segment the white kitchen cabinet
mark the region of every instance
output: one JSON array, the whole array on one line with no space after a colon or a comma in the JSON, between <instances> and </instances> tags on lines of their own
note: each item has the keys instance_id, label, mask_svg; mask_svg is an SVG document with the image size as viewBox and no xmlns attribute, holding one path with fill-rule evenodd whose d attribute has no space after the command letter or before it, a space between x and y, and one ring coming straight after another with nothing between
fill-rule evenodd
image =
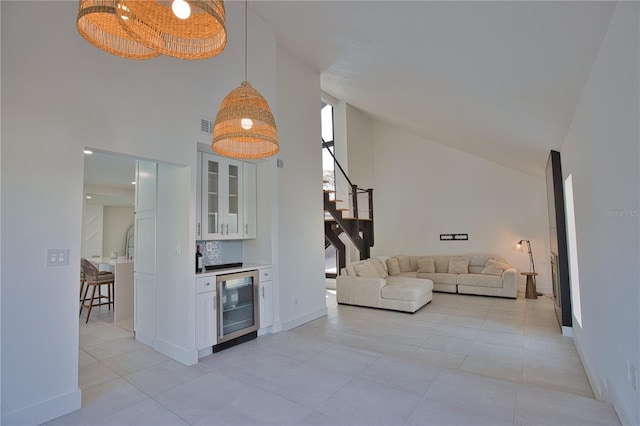
<instances>
[{"instance_id":1,"label":"white kitchen cabinet","mask_svg":"<svg viewBox=\"0 0 640 426\"><path fill-rule=\"evenodd\" d=\"M259 269L259 325L261 330L271 326L273 323L273 298L272 269L270 268Z\"/></svg>"},{"instance_id":2,"label":"white kitchen cabinet","mask_svg":"<svg viewBox=\"0 0 640 426\"><path fill-rule=\"evenodd\" d=\"M196 240L202 240L202 158L203 154L198 151L197 164L196 194Z\"/></svg>"},{"instance_id":3,"label":"white kitchen cabinet","mask_svg":"<svg viewBox=\"0 0 640 426\"><path fill-rule=\"evenodd\" d=\"M197 346L198 350L209 348L217 344L217 310L216 305L217 301L216 284L216 276L211 276L197 279Z\"/></svg>"},{"instance_id":4,"label":"white kitchen cabinet","mask_svg":"<svg viewBox=\"0 0 640 426\"><path fill-rule=\"evenodd\" d=\"M256 164L250 163L243 163L243 189L244 187L243 202L244 231L243 238L246 239L255 239L257 236L257 231L256 226L257 222L256 218L257 214L257 185Z\"/></svg>"},{"instance_id":5,"label":"white kitchen cabinet","mask_svg":"<svg viewBox=\"0 0 640 426\"><path fill-rule=\"evenodd\" d=\"M235 239L242 239L244 234L243 223L244 216L243 211L243 162L203 153L202 158L201 183L202 187L201 206L201 239L206 240Z\"/></svg>"}]
</instances>

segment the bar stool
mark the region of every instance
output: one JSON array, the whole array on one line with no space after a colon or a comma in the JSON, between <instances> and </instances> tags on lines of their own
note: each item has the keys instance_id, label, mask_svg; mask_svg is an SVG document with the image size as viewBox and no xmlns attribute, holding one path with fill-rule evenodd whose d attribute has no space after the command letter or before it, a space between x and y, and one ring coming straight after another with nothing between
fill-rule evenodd
<instances>
[{"instance_id":1,"label":"bar stool","mask_svg":"<svg viewBox=\"0 0 640 426\"><path fill-rule=\"evenodd\" d=\"M86 279L85 278L84 272L81 266L80 275L80 285L79 300L81 304L84 301L83 296L83 292L85 288Z\"/></svg>"},{"instance_id":2,"label":"bar stool","mask_svg":"<svg viewBox=\"0 0 640 426\"><path fill-rule=\"evenodd\" d=\"M81 316L83 308L88 309L86 323L88 323L90 316L93 307L97 306L108 305L109 311L114 303L113 295L114 291L114 282L115 278L113 273L104 271L99 271L89 260L82 258L81 262L85 280L84 289L84 293L81 297L81 303L79 316ZM107 295L102 295L102 286L107 285ZM87 297L90 287L92 289L91 296ZM106 298L106 303L101 300ZM96 289L98 294L96 296Z\"/></svg>"}]
</instances>

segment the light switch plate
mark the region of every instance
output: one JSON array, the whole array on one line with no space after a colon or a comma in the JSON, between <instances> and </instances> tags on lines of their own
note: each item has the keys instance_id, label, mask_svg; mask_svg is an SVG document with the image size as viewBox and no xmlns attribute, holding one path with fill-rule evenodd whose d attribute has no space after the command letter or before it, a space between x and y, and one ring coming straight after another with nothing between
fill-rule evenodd
<instances>
[{"instance_id":1,"label":"light switch plate","mask_svg":"<svg viewBox=\"0 0 640 426\"><path fill-rule=\"evenodd\" d=\"M47 266L61 266L68 265L69 249L47 249Z\"/></svg>"}]
</instances>

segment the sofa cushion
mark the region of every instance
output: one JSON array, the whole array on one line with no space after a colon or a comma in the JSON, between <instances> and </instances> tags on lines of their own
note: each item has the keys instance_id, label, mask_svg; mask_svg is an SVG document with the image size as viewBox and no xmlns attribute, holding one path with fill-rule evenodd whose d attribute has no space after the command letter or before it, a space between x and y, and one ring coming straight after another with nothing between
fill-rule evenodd
<instances>
[{"instance_id":1,"label":"sofa cushion","mask_svg":"<svg viewBox=\"0 0 640 426\"><path fill-rule=\"evenodd\" d=\"M436 273L435 262L433 258L426 257L422 257L417 260L417 272L420 273Z\"/></svg>"},{"instance_id":2,"label":"sofa cushion","mask_svg":"<svg viewBox=\"0 0 640 426\"><path fill-rule=\"evenodd\" d=\"M503 282L502 278L494 275L470 274L461 274L457 276L457 284L461 285L481 287L503 288Z\"/></svg>"},{"instance_id":3,"label":"sofa cushion","mask_svg":"<svg viewBox=\"0 0 640 426\"><path fill-rule=\"evenodd\" d=\"M468 269L469 273L474 273L479 274L485 267L486 266L469 265Z\"/></svg>"},{"instance_id":4,"label":"sofa cushion","mask_svg":"<svg viewBox=\"0 0 640 426\"><path fill-rule=\"evenodd\" d=\"M409 256L405 255L399 255L395 258L399 260L398 261L399 267L401 272L410 272L412 271L411 264Z\"/></svg>"},{"instance_id":5,"label":"sofa cushion","mask_svg":"<svg viewBox=\"0 0 640 426\"><path fill-rule=\"evenodd\" d=\"M387 262L388 272L390 276L399 275L401 272L398 262L398 259L394 257L387 259Z\"/></svg>"},{"instance_id":6,"label":"sofa cushion","mask_svg":"<svg viewBox=\"0 0 640 426\"><path fill-rule=\"evenodd\" d=\"M468 256L452 256L449 260L449 264L448 273L453 274L468 274L469 258Z\"/></svg>"},{"instance_id":7,"label":"sofa cushion","mask_svg":"<svg viewBox=\"0 0 640 426\"><path fill-rule=\"evenodd\" d=\"M357 276L361 277L370 278L385 278L380 276L377 270L374 265L371 261L366 261L353 266Z\"/></svg>"},{"instance_id":8,"label":"sofa cushion","mask_svg":"<svg viewBox=\"0 0 640 426\"><path fill-rule=\"evenodd\" d=\"M484 269L479 273L489 275L501 276L505 270L509 269L509 265L502 263L489 259Z\"/></svg>"},{"instance_id":9,"label":"sofa cushion","mask_svg":"<svg viewBox=\"0 0 640 426\"><path fill-rule=\"evenodd\" d=\"M436 268L436 273L448 273L449 263L449 258L452 256L433 256L435 262Z\"/></svg>"},{"instance_id":10,"label":"sofa cushion","mask_svg":"<svg viewBox=\"0 0 640 426\"><path fill-rule=\"evenodd\" d=\"M428 279L432 280L434 284L440 284L457 285L457 280L458 274L438 273L418 273L417 276L419 278Z\"/></svg>"},{"instance_id":11,"label":"sofa cushion","mask_svg":"<svg viewBox=\"0 0 640 426\"><path fill-rule=\"evenodd\" d=\"M486 266L487 261L490 260L496 260L496 255L492 254L474 253L473 253L465 255L469 257L469 265L472 266L479 266L483 267Z\"/></svg>"},{"instance_id":12,"label":"sofa cushion","mask_svg":"<svg viewBox=\"0 0 640 426\"><path fill-rule=\"evenodd\" d=\"M394 277L411 278L417 278L417 272L410 271L412 272L402 272L399 274Z\"/></svg>"},{"instance_id":13,"label":"sofa cushion","mask_svg":"<svg viewBox=\"0 0 640 426\"><path fill-rule=\"evenodd\" d=\"M381 289L381 296L385 299L389 299L411 301L416 300L432 291L433 285L430 281L423 280L400 278L391 278L387 281L387 285Z\"/></svg>"},{"instance_id":14,"label":"sofa cushion","mask_svg":"<svg viewBox=\"0 0 640 426\"><path fill-rule=\"evenodd\" d=\"M371 258L370 260L377 272L379 277L382 278L386 278L388 275L387 269L381 260L377 258Z\"/></svg>"}]
</instances>

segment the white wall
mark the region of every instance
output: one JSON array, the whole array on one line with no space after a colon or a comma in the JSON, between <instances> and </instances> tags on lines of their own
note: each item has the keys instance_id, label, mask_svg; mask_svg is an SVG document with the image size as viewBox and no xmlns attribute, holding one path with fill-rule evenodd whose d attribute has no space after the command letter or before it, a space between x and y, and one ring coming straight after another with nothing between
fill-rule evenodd
<instances>
[{"instance_id":1,"label":"white wall","mask_svg":"<svg viewBox=\"0 0 640 426\"><path fill-rule=\"evenodd\" d=\"M361 188L373 188L375 183L373 141L373 120L352 105L346 104L347 163L349 176L353 183L357 185ZM364 201L366 196L362 196Z\"/></svg>"},{"instance_id":2,"label":"white wall","mask_svg":"<svg viewBox=\"0 0 640 426\"><path fill-rule=\"evenodd\" d=\"M326 310L324 268L324 232L322 192L322 169L321 148L319 143L320 127L320 104L321 96L319 75L281 49L277 49L277 118L280 146L278 158L284 161L284 167L278 169L278 247L280 312L283 328L288 329L325 314Z\"/></svg>"},{"instance_id":3,"label":"white wall","mask_svg":"<svg viewBox=\"0 0 640 426\"><path fill-rule=\"evenodd\" d=\"M346 155L343 165L346 169L352 183L363 189L374 188L375 179L373 141L373 120L356 108L349 104L343 102L340 109L344 111L346 147ZM339 236L347 246L346 262L356 261L360 259L360 254L356 247L347 236L345 232ZM369 210L368 193L358 195L358 215L361 219L370 217ZM352 210L351 196L346 196L347 203Z\"/></svg>"},{"instance_id":4,"label":"white wall","mask_svg":"<svg viewBox=\"0 0 640 426\"><path fill-rule=\"evenodd\" d=\"M622 2L617 5L607 33L583 91L571 126L561 151L561 158L564 178L572 176L573 183L582 315L582 329L573 321L574 339L595 393L601 399L610 399L624 424L640 424L640 389L634 392L627 378L627 361L640 368L640 343L638 333L640 326L639 218L640 200L638 191L640 180L639 170L640 160L638 119L640 115L639 100L639 27L640 5L636 2Z\"/></svg>"},{"instance_id":5,"label":"white wall","mask_svg":"<svg viewBox=\"0 0 640 426\"><path fill-rule=\"evenodd\" d=\"M200 117L213 119L223 97L243 80L244 58L242 7L232 2L227 7L228 44L224 52L215 58L201 61L182 61L166 57L145 61L131 61L113 56L93 47L78 34L75 25L78 3L53 1L33 2L1 1L2 73L2 253L2 354L2 422L37 424L79 408L77 287L80 262L83 172L84 162L82 150L87 145L97 149L183 165L191 167L190 224L187 247L195 247L195 204L196 142L200 137ZM275 101L275 34L261 22L250 15L249 76L253 84L272 105ZM63 267L46 267L46 248L69 248L70 264ZM194 288L192 270L181 282L187 292ZM24 300L30 300L29 313L25 313Z\"/></svg>"},{"instance_id":6,"label":"white wall","mask_svg":"<svg viewBox=\"0 0 640 426\"><path fill-rule=\"evenodd\" d=\"M108 256L113 252L117 252L119 256L125 256L126 238L127 232L134 222L134 206L105 206L103 212L103 245L102 252L104 256Z\"/></svg>"},{"instance_id":7,"label":"white wall","mask_svg":"<svg viewBox=\"0 0 640 426\"><path fill-rule=\"evenodd\" d=\"M427 140L375 121L373 127L375 184L374 188L375 246L371 252L375 254L435 254L494 253L503 257L520 272L529 270L528 254L513 251L512 247L521 239L531 240L538 279L538 291L552 293L548 247L548 228L545 181L463 152ZM440 233L469 233L469 241L439 241ZM519 276L520 289L524 284L524 277Z\"/></svg>"}]
</instances>

